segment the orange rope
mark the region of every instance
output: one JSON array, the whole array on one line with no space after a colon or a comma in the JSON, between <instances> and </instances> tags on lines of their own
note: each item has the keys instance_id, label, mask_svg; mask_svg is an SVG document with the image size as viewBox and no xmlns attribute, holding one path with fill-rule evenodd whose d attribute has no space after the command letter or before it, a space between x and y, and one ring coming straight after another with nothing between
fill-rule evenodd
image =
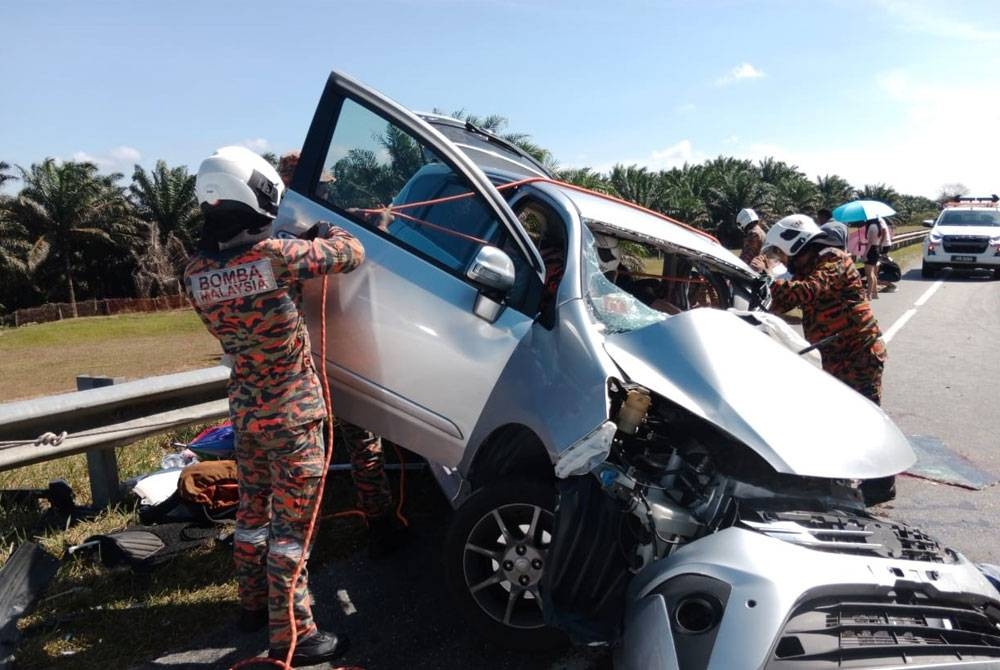
<instances>
[{"instance_id":1,"label":"orange rope","mask_svg":"<svg viewBox=\"0 0 1000 670\"><path fill-rule=\"evenodd\" d=\"M323 362L321 376L327 415L327 441L323 472L320 478L319 487L303 543L303 549L292 575L288 594L287 611L291 632L291 641L284 661L275 659L255 657L241 661L232 666L232 670L256 663L266 663L287 670L292 668L291 662L298 640L298 636L294 614L294 595L295 587L305 565L309 548L315 531L325 487L326 478L332 457L334 444L334 424L328 374L325 363L326 359L326 312L328 277L324 275L322 285L320 320L321 337L320 356ZM339 670L353 670L349 668L340 668Z\"/></svg>"},{"instance_id":2,"label":"orange rope","mask_svg":"<svg viewBox=\"0 0 1000 670\"><path fill-rule=\"evenodd\" d=\"M532 183L549 183L565 188L597 197L629 207L634 208L688 230L718 243L718 239L706 232L693 227L666 215L620 198L565 182L543 177L532 177L503 184L495 187L497 191L502 191L512 189ZM464 199L476 196L473 191L462 193L435 199L392 205L383 208L365 209L360 208L356 211L368 214L382 213L387 211L404 219L442 231L478 243L489 244L489 242L408 215L402 214L402 210Z\"/></svg>"}]
</instances>

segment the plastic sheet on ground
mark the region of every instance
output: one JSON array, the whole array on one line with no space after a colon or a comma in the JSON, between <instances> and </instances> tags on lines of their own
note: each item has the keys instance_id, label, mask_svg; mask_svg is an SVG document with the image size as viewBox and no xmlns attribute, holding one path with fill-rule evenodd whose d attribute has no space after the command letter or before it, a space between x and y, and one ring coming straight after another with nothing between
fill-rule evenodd
<instances>
[{"instance_id":1,"label":"plastic sheet on ground","mask_svg":"<svg viewBox=\"0 0 1000 670\"><path fill-rule=\"evenodd\" d=\"M967 458L947 448L941 440L935 437L916 435L908 438L917 456L917 461L905 474L944 484L975 490L986 488L1000 481L1000 476L983 470Z\"/></svg>"}]
</instances>

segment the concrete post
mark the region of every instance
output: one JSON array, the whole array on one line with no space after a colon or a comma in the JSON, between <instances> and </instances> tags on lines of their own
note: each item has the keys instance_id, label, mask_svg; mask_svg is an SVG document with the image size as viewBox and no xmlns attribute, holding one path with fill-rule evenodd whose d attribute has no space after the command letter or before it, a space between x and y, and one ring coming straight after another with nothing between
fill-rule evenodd
<instances>
[{"instance_id":1,"label":"concrete post","mask_svg":"<svg viewBox=\"0 0 1000 670\"><path fill-rule=\"evenodd\" d=\"M93 506L100 508L108 507L112 503L117 502L121 499L121 495L117 461L115 449L111 447L106 449L90 449L86 454ZM116 378L104 376L78 375L76 379L78 391L108 386L123 382L124 378Z\"/></svg>"}]
</instances>

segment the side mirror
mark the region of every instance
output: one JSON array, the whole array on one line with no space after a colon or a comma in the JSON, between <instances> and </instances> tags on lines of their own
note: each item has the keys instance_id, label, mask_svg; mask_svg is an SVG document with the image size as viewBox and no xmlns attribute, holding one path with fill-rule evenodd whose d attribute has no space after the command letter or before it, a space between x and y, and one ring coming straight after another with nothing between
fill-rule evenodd
<instances>
[{"instance_id":1,"label":"side mirror","mask_svg":"<svg viewBox=\"0 0 1000 670\"><path fill-rule=\"evenodd\" d=\"M515 284L515 269L511 258L503 251L495 247L486 245L480 248L465 275L482 289L477 296L473 310L476 315L490 323L496 322L503 310L502 298Z\"/></svg>"},{"instance_id":2,"label":"side mirror","mask_svg":"<svg viewBox=\"0 0 1000 670\"><path fill-rule=\"evenodd\" d=\"M934 226L935 220L933 219L926 219L922 221L922 225L929 228Z\"/></svg>"},{"instance_id":3,"label":"side mirror","mask_svg":"<svg viewBox=\"0 0 1000 670\"><path fill-rule=\"evenodd\" d=\"M467 270L466 276L475 283L486 290L495 292L506 293L515 285L515 270L513 262L507 254L498 248L486 245L481 248Z\"/></svg>"}]
</instances>

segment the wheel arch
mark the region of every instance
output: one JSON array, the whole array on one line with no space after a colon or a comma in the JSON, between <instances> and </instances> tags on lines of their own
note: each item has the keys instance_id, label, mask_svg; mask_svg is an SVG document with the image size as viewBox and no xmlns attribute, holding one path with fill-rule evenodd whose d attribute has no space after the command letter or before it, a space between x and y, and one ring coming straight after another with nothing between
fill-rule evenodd
<instances>
[{"instance_id":1,"label":"wheel arch","mask_svg":"<svg viewBox=\"0 0 1000 670\"><path fill-rule=\"evenodd\" d=\"M477 450L468 471L467 479L474 491L507 476L525 475L536 480L547 481L554 478L554 467L543 442L534 431L522 424L511 423L498 427L485 439Z\"/></svg>"}]
</instances>

